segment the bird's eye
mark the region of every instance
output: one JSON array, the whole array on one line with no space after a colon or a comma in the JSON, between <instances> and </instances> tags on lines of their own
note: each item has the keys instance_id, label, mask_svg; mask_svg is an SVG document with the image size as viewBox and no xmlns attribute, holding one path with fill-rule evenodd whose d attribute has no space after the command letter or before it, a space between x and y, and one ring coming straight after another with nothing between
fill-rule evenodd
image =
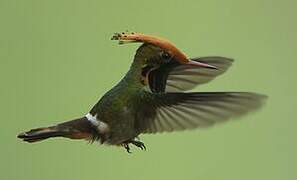
<instances>
[{"instance_id":1,"label":"bird's eye","mask_svg":"<svg viewBox=\"0 0 297 180\"><path fill-rule=\"evenodd\" d=\"M162 59L166 60L166 62L169 62L171 60L172 56L167 52L163 52L165 51L161 52L161 55Z\"/></svg>"}]
</instances>

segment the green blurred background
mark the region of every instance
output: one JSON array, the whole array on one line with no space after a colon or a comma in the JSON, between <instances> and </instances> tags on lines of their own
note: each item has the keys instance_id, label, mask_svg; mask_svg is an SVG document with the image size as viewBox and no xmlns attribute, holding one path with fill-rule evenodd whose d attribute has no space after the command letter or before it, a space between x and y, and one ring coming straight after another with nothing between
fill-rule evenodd
<instances>
[{"instance_id":1,"label":"green blurred background","mask_svg":"<svg viewBox=\"0 0 297 180\"><path fill-rule=\"evenodd\" d=\"M297 19L296 1L285 0L281 1L256 0L244 1L221 0L163 1L154 0L142 1L129 1L59 0L18 0L0 0L0 75L1 85L0 180L49 180L56 179L71 180L102 179L109 180L120 179L143 180L162 179L263 180L297 179L296 167L297 165L296 122L296 66ZM15 137L21 131L36 127L48 125L84 115L102 95L121 79L130 66L137 44L119 46L109 39L113 33L126 30L141 32L162 36L169 39L190 56L220 55L235 58L234 66L225 74L211 83L195 89L201 91L253 91L266 94L270 97L266 105L261 111L236 121L209 129L158 135L142 135L141 139L145 142L148 148L146 152L133 148L133 154L127 154L122 148L101 146L96 144L90 145L82 141L72 141L64 139L55 139L35 144L23 143Z\"/></svg>"}]
</instances>

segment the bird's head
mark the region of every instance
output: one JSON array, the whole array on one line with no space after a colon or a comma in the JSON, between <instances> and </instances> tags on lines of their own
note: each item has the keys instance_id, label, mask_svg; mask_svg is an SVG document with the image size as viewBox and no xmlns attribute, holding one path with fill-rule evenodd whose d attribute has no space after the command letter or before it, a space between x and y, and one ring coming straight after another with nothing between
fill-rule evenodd
<instances>
[{"instance_id":1,"label":"bird's head","mask_svg":"<svg viewBox=\"0 0 297 180\"><path fill-rule=\"evenodd\" d=\"M158 60L156 61L160 60L159 63L166 63L167 60L174 59L178 61L178 62L182 64L186 64L195 66L208 68L217 69L217 68L211 65L195 61L190 60L182 51L177 48L174 44L167 40L162 38L150 35L139 33L130 32L132 33L125 32L121 32L123 33L114 33L113 38L112 36L111 40L118 40L119 44L134 43L140 42L153 45L159 52L158 55L160 55L159 58L147 58L149 59ZM149 63L157 63L155 62L146 62ZM166 62L161 62L164 61Z\"/></svg>"}]
</instances>

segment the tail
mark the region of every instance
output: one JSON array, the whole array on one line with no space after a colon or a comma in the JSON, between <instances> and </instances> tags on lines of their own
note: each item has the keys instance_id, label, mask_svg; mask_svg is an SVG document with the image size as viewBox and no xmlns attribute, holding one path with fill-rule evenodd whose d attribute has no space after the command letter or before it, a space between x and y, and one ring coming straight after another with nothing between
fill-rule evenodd
<instances>
[{"instance_id":1,"label":"tail","mask_svg":"<svg viewBox=\"0 0 297 180\"><path fill-rule=\"evenodd\" d=\"M55 126L51 127L41 128L34 129L30 129L32 130L26 132L20 133L17 137L23 140L24 141L31 143L44 140L53 137L61 137L65 136L65 132L64 132L57 130Z\"/></svg>"},{"instance_id":2,"label":"tail","mask_svg":"<svg viewBox=\"0 0 297 180\"><path fill-rule=\"evenodd\" d=\"M92 140L98 136L96 130L90 122L84 117L82 118L77 119L70 121L69 121L53 126L41 128L31 129L32 130L26 132L20 133L17 137L23 140L24 141L31 143L41 141L49 138L56 137L63 137L73 139L81 139Z\"/></svg>"}]
</instances>

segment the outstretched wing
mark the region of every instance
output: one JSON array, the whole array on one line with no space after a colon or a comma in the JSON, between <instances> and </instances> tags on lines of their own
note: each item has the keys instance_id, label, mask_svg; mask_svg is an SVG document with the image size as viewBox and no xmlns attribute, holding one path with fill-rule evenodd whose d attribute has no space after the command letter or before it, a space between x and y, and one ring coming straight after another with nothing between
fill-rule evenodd
<instances>
[{"instance_id":1,"label":"outstretched wing","mask_svg":"<svg viewBox=\"0 0 297 180\"><path fill-rule=\"evenodd\" d=\"M153 70L149 75L149 85L153 93L154 92L177 92L186 91L190 90L194 88L198 85L206 83L212 80L219 75L224 73L232 64L233 60L228 58L216 56L211 56L209 57L201 57L192 59L192 60L208 64L217 67L217 69L213 69L182 64L181 64L176 61L172 61L165 65L160 66L160 68Z\"/></svg>"},{"instance_id":2,"label":"outstretched wing","mask_svg":"<svg viewBox=\"0 0 297 180\"><path fill-rule=\"evenodd\" d=\"M143 74L148 76L148 82L147 89L154 93L167 92L178 92L187 91L192 89L198 85L206 83L210 81L219 75L225 72L232 64L233 60L228 58L216 56L211 56L209 57L205 57L193 58L192 60L208 64L217 67L217 69L206 68L188 65L182 64L177 60L173 58L169 60L164 57L163 61L167 63L162 64L159 68L151 70L147 69L143 70ZM144 60L149 61L153 61L153 59L160 55L160 51L163 50L158 47L150 44L144 44L138 48L135 57L135 61Z\"/></svg>"},{"instance_id":3,"label":"outstretched wing","mask_svg":"<svg viewBox=\"0 0 297 180\"><path fill-rule=\"evenodd\" d=\"M140 104L137 111L136 120L136 129L141 133L150 133L167 132L198 128L208 127L218 123L226 121L239 116L244 115L261 107L267 97L259 94L244 92L203 92L201 93L172 93L158 94L146 93L142 96Z\"/></svg>"}]
</instances>

